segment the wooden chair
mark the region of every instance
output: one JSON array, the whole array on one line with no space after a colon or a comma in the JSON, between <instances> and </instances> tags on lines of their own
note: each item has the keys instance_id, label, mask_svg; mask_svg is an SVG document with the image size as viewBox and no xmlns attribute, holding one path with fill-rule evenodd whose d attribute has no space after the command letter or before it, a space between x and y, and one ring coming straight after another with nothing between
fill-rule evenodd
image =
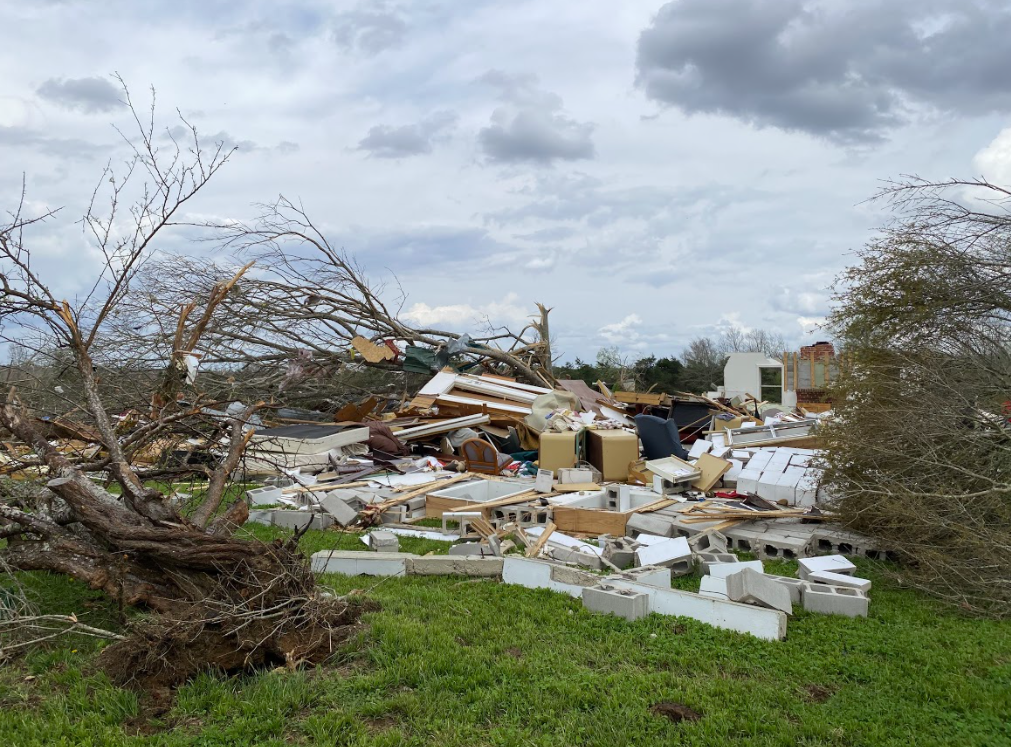
<instances>
[{"instance_id":1,"label":"wooden chair","mask_svg":"<svg viewBox=\"0 0 1011 747\"><path fill-rule=\"evenodd\" d=\"M463 456L468 471L486 474L499 475L504 467L512 461L507 455L500 454L494 446L481 438L472 438L463 442L460 446L460 452Z\"/></svg>"}]
</instances>

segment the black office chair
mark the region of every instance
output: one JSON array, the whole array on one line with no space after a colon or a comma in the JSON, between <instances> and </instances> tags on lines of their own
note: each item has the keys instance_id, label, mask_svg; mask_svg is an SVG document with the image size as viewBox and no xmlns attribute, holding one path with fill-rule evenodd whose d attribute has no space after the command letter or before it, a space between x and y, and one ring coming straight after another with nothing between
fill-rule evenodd
<instances>
[{"instance_id":1,"label":"black office chair","mask_svg":"<svg viewBox=\"0 0 1011 747\"><path fill-rule=\"evenodd\" d=\"M646 459L661 459L672 455L682 459L687 459L688 454L681 444L677 425L674 420L665 420L657 416L641 414L635 416L636 428L643 447L643 452Z\"/></svg>"}]
</instances>

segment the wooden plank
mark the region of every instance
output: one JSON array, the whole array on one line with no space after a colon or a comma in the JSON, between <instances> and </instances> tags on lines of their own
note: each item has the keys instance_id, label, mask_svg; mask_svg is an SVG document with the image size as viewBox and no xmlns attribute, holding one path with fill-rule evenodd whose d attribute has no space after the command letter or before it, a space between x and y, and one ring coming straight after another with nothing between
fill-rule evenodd
<instances>
[{"instance_id":1,"label":"wooden plank","mask_svg":"<svg viewBox=\"0 0 1011 747\"><path fill-rule=\"evenodd\" d=\"M405 494L376 505L381 513L389 508L406 502L411 499L432 491L432 487L428 486L424 486ZM469 473L464 473L442 481L438 488L445 487L467 479L473 479Z\"/></svg>"},{"instance_id":2,"label":"wooden plank","mask_svg":"<svg viewBox=\"0 0 1011 747\"><path fill-rule=\"evenodd\" d=\"M631 510L630 513L646 513L656 511L672 505L678 502L678 501L671 499L661 499Z\"/></svg>"},{"instance_id":3,"label":"wooden plank","mask_svg":"<svg viewBox=\"0 0 1011 747\"><path fill-rule=\"evenodd\" d=\"M708 453L704 453L696 461L695 466L702 471L702 475L690 484L697 489L703 492L709 492L726 472L730 470L732 466L730 462L724 459L716 457Z\"/></svg>"},{"instance_id":4,"label":"wooden plank","mask_svg":"<svg viewBox=\"0 0 1011 747\"><path fill-rule=\"evenodd\" d=\"M538 494L533 488L517 493L517 494L486 502L473 503L465 505L461 510L469 510L493 508L526 502L537 496L544 496L552 494Z\"/></svg>"},{"instance_id":5,"label":"wooden plank","mask_svg":"<svg viewBox=\"0 0 1011 747\"><path fill-rule=\"evenodd\" d=\"M617 512L566 506L554 506L552 513L553 520L559 530L568 533L585 533L597 536L601 534L608 534L619 537L625 536L625 526L628 518L633 512Z\"/></svg>"},{"instance_id":6,"label":"wooden plank","mask_svg":"<svg viewBox=\"0 0 1011 747\"><path fill-rule=\"evenodd\" d=\"M530 558L536 557L542 550L552 534L556 530L556 526L553 522L549 521L544 530L533 545L529 546L525 553L525 557Z\"/></svg>"}]
</instances>

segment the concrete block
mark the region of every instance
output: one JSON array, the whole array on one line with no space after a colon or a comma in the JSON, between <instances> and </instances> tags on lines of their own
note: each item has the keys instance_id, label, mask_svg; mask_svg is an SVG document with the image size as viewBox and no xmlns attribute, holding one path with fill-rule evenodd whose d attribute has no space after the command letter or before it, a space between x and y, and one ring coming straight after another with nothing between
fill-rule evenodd
<instances>
[{"instance_id":1,"label":"concrete block","mask_svg":"<svg viewBox=\"0 0 1011 747\"><path fill-rule=\"evenodd\" d=\"M273 524L273 510L250 510L247 521L248 522L256 523L268 526Z\"/></svg>"},{"instance_id":2,"label":"concrete block","mask_svg":"<svg viewBox=\"0 0 1011 747\"><path fill-rule=\"evenodd\" d=\"M771 575L767 577L786 588L790 595L791 604L801 604L804 590L809 586L809 582L795 578Z\"/></svg>"},{"instance_id":3,"label":"concrete block","mask_svg":"<svg viewBox=\"0 0 1011 747\"><path fill-rule=\"evenodd\" d=\"M729 601L729 597L727 591L727 584L726 579L707 575L702 577L700 585L699 594L703 596Z\"/></svg>"},{"instance_id":4,"label":"concrete block","mask_svg":"<svg viewBox=\"0 0 1011 747\"><path fill-rule=\"evenodd\" d=\"M385 530L375 530L366 535L369 549L374 552L399 552L399 538L392 532Z\"/></svg>"},{"instance_id":5,"label":"concrete block","mask_svg":"<svg viewBox=\"0 0 1011 747\"><path fill-rule=\"evenodd\" d=\"M724 530L729 550L733 550L750 552L754 551L757 552L756 548L760 545L765 530L758 527L754 526L757 522L748 522L747 526L732 527Z\"/></svg>"},{"instance_id":6,"label":"concrete block","mask_svg":"<svg viewBox=\"0 0 1011 747\"><path fill-rule=\"evenodd\" d=\"M727 537L723 534L717 531L711 531L688 538L688 542L692 551L696 553L727 553L728 548L727 543Z\"/></svg>"},{"instance_id":7,"label":"concrete block","mask_svg":"<svg viewBox=\"0 0 1011 747\"><path fill-rule=\"evenodd\" d=\"M781 640L786 637L787 615L781 611L746 605L673 589L662 589L633 582L615 580L608 582L620 588L629 588L645 592L650 595L650 611L659 614L686 617L720 628L753 635L763 640Z\"/></svg>"},{"instance_id":8,"label":"concrete block","mask_svg":"<svg viewBox=\"0 0 1011 747\"><path fill-rule=\"evenodd\" d=\"M809 574L809 581L818 584L825 584L838 587L851 588L857 589L866 593L871 589L871 581L869 580L830 571L814 571Z\"/></svg>"},{"instance_id":9,"label":"concrete block","mask_svg":"<svg viewBox=\"0 0 1011 747\"><path fill-rule=\"evenodd\" d=\"M758 482L762 474L761 470L757 467L752 468L750 461L741 472L737 476L736 490L740 493L750 495L756 494L758 490Z\"/></svg>"},{"instance_id":10,"label":"concrete block","mask_svg":"<svg viewBox=\"0 0 1011 747\"><path fill-rule=\"evenodd\" d=\"M710 563L707 569L708 574L717 577L725 577L749 568L759 573L764 573L764 568L761 561L757 560L753 561L738 561L734 562Z\"/></svg>"},{"instance_id":11,"label":"concrete block","mask_svg":"<svg viewBox=\"0 0 1011 747\"><path fill-rule=\"evenodd\" d=\"M826 614L836 614L851 617L866 617L868 613L869 600L865 593L856 589L830 586L819 584L809 584L802 595L804 609L811 612Z\"/></svg>"},{"instance_id":12,"label":"concrete block","mask_svg":"<svg viewBox=\"0 0 1011 747\"><path fill-rule=\"evenodd\" d=\"M704 552L696 554L696 562L702 566L703 573L708 573L711 565L719 563L732 563L739 562L737 556L731 553L717 553Z\"/></svg>"},{"instance_id":13,"label":"concrete block","mask_svg":"<svg viewBox=\"0 0 1011 747\"><path fill-rule=\"evenodd\" d=\"M623 569L632 566L635 561L635 551L639 547L639 543L633 540L623 537L619 538L615 537L609 537L602 542L602 557L617 567Z\"/></svg>"},{"instance_id":14,"label":"concrete block","mask_svg":"<svg viewBox=\"0 0 1011 747\"><path fill-rule=\"evenodd\" d=\"M453 575L472 577L500 577L503 569L503 560L499 558L465 557L446 555L435 555L431 556L407 558L406 572L410 575L434 576Z\"/></svg>"},{"instance_id":15,"label":"concrete block","mask_svg":"<svg viewBox=\"0 0 1011 747\"><path fill-rule=\"evenodd\" d=\"M320 500L320 504L324 511L328 513L334 520L338 524L344 527L354 522L358 515L358 511L343 500L336 496L329 494L324 497Z\"/></svg>"},{"instance_id":16,"label":"concrete block","mask_svg":"<svg viewBox=\"0 0 1011 747\"><path fill-rule=\"evenodd\" d=\"M627 519L626 526L626 534L634 538L639 534L643 533L667 537L673 536L673 522L668 518L658 515L655 512L650 514L634 514Z\"/></svg>"},{"instance_id":17,"label":"concrete block","mask_svg":"<svg viewBox=\"0 0 1011 747\"><path fill-rule=\"evenodd\" d=\"M549 544L545 552L552 558L561 562L572 563L593 570L599 570L604 567L600 556L594 553L590 553L580 548L557 546Z\"/></svg>"},{"instance_id":18,"label":"concrete block","mask_svg":"<svg viewBox=\"0 0 1011 747\"><path fill-rule=\"evenodd\" d=\"M662 542L645 545L635 551L636 565L641 566L651 565L669 567L674 575L685 575L692 572L694 564L693 554L688 542L684 537L666 539Z\"/></svg>"},{"instance_id":19,"label":"concrete block","mask_svg":"<svg viewBox=\"0 0 1011 747\"><path fill-rule=\"evenodd\" d=\"M744 471L744 464L740 459L729 458L728 460L731 464L731 468L722 476L723 485L728 488L736 488L739 476Z\"/></svg>"},{"instance_id":20,"label":"concrete block","mask_svg":"<svg viewBox=\"0 0 1011 747\"><path fill-rule=\"evenodd\" d=\"M252 507L264 506L278 504L283 496L283 494L280 487L274 487L267 486L250 489L246 491L247 502Z\"/></svg>"},{"instance_id":21,"label":"concrete block","mask_svg":"<svg viewBox=\"0 0 1011 747\"><path fill-rule=\"evenodd\" d=\"M387 553L373 552L324 550L312 554L311 559L311 567L314 573L340 573L351 576L365 575L370 576L395 576L406 575L406 560L418 557L409 553Z\"/></svg>"},{"instance_id":22,"label":"concrete block","mask_svg":"<svg viewBox=\"0 0 1011 747\"><path fill-rule=\"evenodd\" d=\"M779 610L791 615L792 609L790 593L786 587L773 580L762 572L748 568L732 574L725 577L727 589L727 594L730 600Z\"/></svg>"},{"instance_id":23,"label":"concrete block","mask_svg":"<svg viewBox=\"0 0 1011 747\"><path fill-rule=\"evenodd\" d=\"M763 471L757 483L756 494L760 497L771 502L777 502L779 494L777 488L778 480L782 477L783 473L771 469L772 464Z\"/></svg>"},{"instance_id":24,"label":"concrete block","mask_svg":"<svg viewBox=\"0 0 1011 747\"><path fill-rule=\"evenodd\" d=\"M636 582L660 588L671 588L671 568L652 566L644 566L638 568L630 569L621 573L609 575L605 579L615 579Z\"/></svg>"},{"instance_id":25,"label":"concrete block","mask_svg":"<svg viewBox=\"0 0 1011 747\"><path fill-rule=\"evenodd\" d=\"M616 588L602 583L600 586L583 588L582 599L584 607L591 612L616 615L630 621L639 619L649 614L649 594L631 589Z\"/></svg>"},{"instance_id":26,"label":"concrete block","mask_svg":"<svg viewBox=\"0 0 1011 747\"><path fill-rule=\"evenodd\" d=\"M817 571L828 571L852 576L856 569L855 565L841 555L828 555L808 558L803 558L798 561L798 574L801 579L808 580L811 573Z\"/></svg>"},{"instance_id":27,"label":"concrete block","mask_svg":"<svg viewBox=\"0 0 1011 747\"><path fill-rule=\"evenodd\" d=\"M704 439L697 439L692 445L688 453L688 459L693 460L698 458L702 455L709 452L713 446L712 442Z\"/></svg>"},{"instance_id":28,"label":"concrete block","mask_svg":"<svg viewBox=\"0 0 1011 747\"><path fill-rule=\"evenodd\" d=\"M770 558L795 559L806 557L809 553L811 542L810 538L800 538L791 536L774 531L770 531L762 534L753 546L753 551L762 558Z\"/></svg>"},{"instance_id":29,"label":"concrete block","mask_svg":"<svg viewBox=\"0 0 1011 747\"><path fill-rule=\"evenodd\" d=\"M502 574L503 582L520 585L529 588L544 588L567 594L575 598L581 598L583 588L597 585L601 580L599 575L539 560L509 556L504 559Z\"/></svg>"},{"instance_id":30,"label":"concrete block","mask_svg":"<svg viewBox=\"0 0 1011 747\"><path fill-rule=\"evenodd\" d=\"M322 530L330 527L333 523L333 518L327 514L314 513L307 511L276 509L273 512L273 525L293 530L301 530L307 523L312 522L310 528L316 530Z\"/></svg>"}]
</instances>

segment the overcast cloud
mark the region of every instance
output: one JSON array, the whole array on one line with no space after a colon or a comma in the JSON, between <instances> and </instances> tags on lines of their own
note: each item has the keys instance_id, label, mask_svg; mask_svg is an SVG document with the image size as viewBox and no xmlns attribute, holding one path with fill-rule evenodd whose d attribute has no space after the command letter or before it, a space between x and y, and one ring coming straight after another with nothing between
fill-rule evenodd
<instances>
[{"instance_id":1,"label":"overcast cloud","mask_svg":"<svg viewBox=\"0 0 1011 747\"><path fill-rule=\"evenodd\" d=\"M122 74L142 111L154 85L164 143L180 109L206 142L220 140L238 153L187 209L203 219L246 218L280 193L302 202L315 223L381 280L395 272L406 295L402 313L417 323L469 332L491 324L523 324L538 300L552 307L552 331L563 357L592 358L601 346L616 345L626 354L675 355L691 337L736 326L773 328L795 346L812 340L831 303L831 281L882 220L881 206L866 202L883 180L908 172L936 178L977 175L1011 183L1011 5L993 0L686 0L627 3L573 3L560 0L371 2L237 0L226 4L181 0L171 6L123 1L47 3L0 0L0 26L11 30L0 50L0 209L16 205L25 178L30 207L64 207L57 220L29 235L36 267L67 298L86 289L93 260L77 223L107 161L118 162L128 154L116 130L132 126L113 73ZM177 231L162 240L173 251L208 252Z\"/></svg>"}]
</instances>

